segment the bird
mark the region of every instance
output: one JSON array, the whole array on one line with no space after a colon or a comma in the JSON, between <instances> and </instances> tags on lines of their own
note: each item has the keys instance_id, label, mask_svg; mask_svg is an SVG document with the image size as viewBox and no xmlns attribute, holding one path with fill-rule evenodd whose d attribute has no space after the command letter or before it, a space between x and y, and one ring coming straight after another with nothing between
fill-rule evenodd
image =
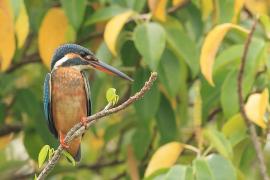
<instances>
[{"instance_id":1,"label":"bird","mask_svg":"<svg viewBox=\"0 0 270 180\"><path fill-rule=\"evenodd\" d=\"M132 82L134 80L127 75L113 67L103 62L96 57L92 51L82 46L75 44L63 44L56 49L51 60L50 72L46 74L44 82L43 97L43 101L45 117L49 130L59 141L62 146L68 153L72 155L75 161L79 162L81 158L81 145L82 136L73 139L68 146L64 141L65 136L72 127L79 122L86 127L86 117L91 115L91 101L90 84L85 70L96 69L111 75L115 75Z\"/></svg>"}]
</instances>

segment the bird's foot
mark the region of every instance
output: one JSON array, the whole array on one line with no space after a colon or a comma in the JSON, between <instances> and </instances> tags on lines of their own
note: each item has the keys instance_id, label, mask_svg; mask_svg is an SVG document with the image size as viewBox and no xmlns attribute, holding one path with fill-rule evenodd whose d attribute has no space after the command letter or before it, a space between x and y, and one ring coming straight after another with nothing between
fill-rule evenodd
<instances>
[{"instance_id":1,"label":"bird's foot","mask_svg":"<svg viewBox=\"0 0 270 180\"><path fill-rule=\"evenodd\" d=\"M60 143L64 149L68 149L69 148L69 144L68 146L64 141L65 137L64 137L60 135Z\"/></svg>"},{"instance_id":2,"label":"bird's foot","mask_svg":"<svg viewBox=\"0 0 270 180\"><path fill-rule=\"evenodd\" d=\"M81 123L85 128L86 130L87 128L87 117L82 117L80 121Z\"/></svg>"}]
</instances>

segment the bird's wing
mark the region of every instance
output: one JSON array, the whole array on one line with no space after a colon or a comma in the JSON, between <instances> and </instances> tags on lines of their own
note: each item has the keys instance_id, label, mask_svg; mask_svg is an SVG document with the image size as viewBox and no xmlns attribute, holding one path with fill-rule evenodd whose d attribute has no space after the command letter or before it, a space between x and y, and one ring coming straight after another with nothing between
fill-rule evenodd
<instances>
[{"instance_id":1,"label":"bird's wing","mask_svg":"<svg viewBox=\"0 0 270 180\"><path fill-rule=\"evenodd\" d=\"M50 132L57 138L58 135L57 134L56 128L55 128L52 115L52 111L51 96L51 74L49 73L48 72L45 78L44 85L43 98L44 110L45 116Z\"/></svg>"},{"instance_id":2,"label":"bird's wing","mask_svg":"<svg viewBox=\"0 0 270 180\"><path fill-rule=\"evenodd\" d=\"M87 73L82 71L82 75L84 80L85 85L85 89L87 100L87 116L90 116L91 114L91 97L90 84L89 82Z\"/></svg>"}]
</instances>

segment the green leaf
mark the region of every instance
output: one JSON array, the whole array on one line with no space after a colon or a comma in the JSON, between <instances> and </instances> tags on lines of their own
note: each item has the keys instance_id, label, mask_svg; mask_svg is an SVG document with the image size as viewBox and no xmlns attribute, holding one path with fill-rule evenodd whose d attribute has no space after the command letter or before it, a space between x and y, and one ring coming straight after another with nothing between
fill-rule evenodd
<instances>
[{"instance_id":1,"label":"green leaf","mask_svg":"<svg viewBox=\"0 0 270 180\"><path fill-rule=\"evenodd\" d=\"M125 0L126 4L129 8L131 8L136 11L139 12L141 12L143 9L146 3L146 0Z\"/></svg>"},{"instance_id":2,"label":"green leaf","mask_svg":"<svg viewBox=\"0 0 270 180\"><path fill-rule=\"evenodd\" d=\"M151 23L145 23L137 26L134 31L134 39L135 45L141 55L142 55L145 62L152 70L156 70L160 60L160 58L163 52L165 47L165 43L166 35L164 30L162 26L161 26L157 23L149 22Z\"/></svg>"},{"instance_id":3,"label":"green leaf","mask_svg":"<svg viewBox=\"0 0 270 180\"><path fill-rule=\"evenodd\" d=\"M66 16L67 16L70 23L77 31L79 29L81 24L83 20L86 7L87 1L85 0L61 0L61 3L64 9Z\"/></svg>"},{"instance_id":4,"label":"green leaf","mask_svg":"<svg viewBox=\"0 0 270 180\"><path fill-rule=\"evenodd\" d=\"M165 50L161 58L161 60L158 69L159 76L160 80L164 86L171 97L175 97L178 92L179 92L180 86L180 79L181 75L180 70L180 64L176 56L169 50L165 49Z\"/></svg>"},{"instance_id":5,"label":"green leaf","mask_svg":"<svg viewBox=\"0 0 270 180\"><path fill-rule=\"evenodd\" d=\"M121 59L124 66L129 66L133 67L137 65L135 64L138 64L141 57L139 53L135 47L134 42L130 40L126 41L125 41L121 48Z\"/></svg>"},{"instance_id":6,"label":"green leaf","mask_svg":"<svg viewBox=\"0 0 270 180\"><path fill-rule=\"evenodd\" d=\"M19 14L20 10L21 3L23 3L23 1L21 0L11 0L11 4L14 15L14 22L16 20Z\"/></svg>"},{"instance_id":7,"label":"green leaf","mask_svg":"<svg viewBox=\"0 0 270 180\"><path fill-rule=\"evenodd\" d=\"M50 148L49 151L49 159L51 159L54 153L54 148Z\"/></svg>"},{"instance_id":8,"label":"green leaf","mask_svg":"<svg viewBox=\"0 0 270 180\"><path fill-rule=\"evenodd\" d=\"M260 14L259 18L264 30L267 37L269 38L270 36L270 20L269 16L268 16L265 14Z\"/></svg>"},{"instance_id":9,"label":"green leaf","mask_svg":"<svg viewBox=\"0 0 270 180\"><path fill-rule=\"evenodd\" d=\"M37 175L35 173L34 180L37 180Z\"/></svg>"},{"instance_id":10,"label":"green leaf","mask_svg":"<svg viewBox=\"0 0 270 180\"><path fill-rule=\"evenodd\" d=\"M163 168L158 170L157 170L154 172L149 176L144 179L146 180L163 180L165 178L166 174L169 170L169 168Z\"/></svg>"},{"instance_id":11,"label":"green leaf","mask_svg":"<svg viewBox=\"0 0 270 180\"><path fill-rule=\"evenodd\" d=\"M42 138L37 134L38 133L32 130L34 129L26 129L24 132L24 140L23 138L24 145L27 151L27 152L31 158L37 161L38 161L38 158L41 147L43 147L44 143L42 140ZM47 128L46 126L43 126L44 129Z\"/></svg>"},{"instance_id":12,"label":"green leaf","mask_svg":"<svg viewBox=\"0 0 270 180\"><path fill-rule=\"evenodd\" d=\"M164 180L186 180L189 172L191 172L187 170L190 168L190 167L182 165L176 165L172 167L171 167L167 174L165 175Z\"/></svg>"},{"instance_id":13,"label":"green leaf","mask_svg":"<svg viewBox=\"0 0 270 180\"><path fill-rule=\"evenodd\" d=\"M238 44L230 46L221 52L220 53L215 61L213 71L213 76L220 71L221 71L224 69L226 69L228 71L232 69L234 69L240 64L240 60L243 54L244 45L242 44Z\"/></svg>"},{"instance_id":14,"label":"green leaf","mask_svg":"<svg viewBox=\"0 0 270 180\"><path fill-rule=\"evenodd\" d=\"M173 110L168 100L165 96L161 96L161 99L159 109L156 115L157 126L159 133L160 131L161 139L161 144L164 144L171 141L176 140L177 136L177 128L175 115Z\"/></svg>"},{"instance_id":15,"label":"green leaf","mask_svg":"<svg viewBox=\"0 0 270 180\"><path fill-rule=\"evenodd\" d=\"M30 29L34 31L34 32L38 32L41 22L45 14L48 9L43 7L47 7L48 6L48 2L43 0L24 0L28 14L30 22ZM36 8L33 8L34 7Z\"/></svg>"},{"instance_id":16,"label":"green leaf","mask_svg":"<svg viewBox=\"0 0 270 180\"><path fill-rule=\"evenodd\" d=\"M135 155L137 159L142 159L147 151L151 140L151 134L150 129L146 126L140 125L136 130L134 134L133 135L132 140L132 144L134 152Z\"/></svg>"},{"instance_id":17,"label":"green leaf","mask_svg":"<svg viewBox=\"0 0 270 180\"><path fill-rule=\"evenodd\" d=\"M231 159L233 154L232 147L229 141L223 134L212 127L213 128L208 128L203 131L204 136L212 145L217 151L225 157Z\"/></svg>"},{"instance_id":18,"label":"green leaf","mask_svg":"<svg viewBox=\"0 0 270 180\"><path fill-rule=\"evenodd\" d=\"M153 86L144 96L141 100L135 102L134 104L136 111L136 112L139 117L141 121L148 121L152 119L155 115L157 111L159 106L160 92L158 89L158 88L156 81L153 85ZM143 86L145 82L149 77L150 76L150 72L147 70L142 68L137 70L134 78L134 82L132 85L132 92L134 93L141 89Z\"/></svg>"},{"instance_id":19,"label":"green leaf","mask_svg":"<svg viewBox=\"0 0 270 180\"><path fill-rule=\"evenodd\" d=\"M116 89L114 88L109 88L106 93L106 98L109 104L110 102L113 106L114 105L118 102L119 98L119 97L116 93Z\"/></svg>"},{"instance_id":20,"label":"green leaf","mask_svg":"<svg viewBox=\"0 0 270 180\"><path fill-rule=\"evenodd\" d=\"M238 73L237 71L233 71L229 73L222 86L221 95L221 101L222 109L224 113L225 117L229 118L230 117L237 113L239 110L239 103L237 91L237 77Z\"/></svg>"},{"instance_id":21,"label":"green leaf","mask_svg":"<svg viewBox=\"0 0 270 180\"><path fill-rule=\"evenodd\" d=\"M233 146L237 145L240 142L247 137L246 130L247 132L247 129L241 114L237 114L231 118L223 125L222 130L223 134L227 137L228 137L232 145Z\"/></svg>"},{"instance_id":22,"label":"green leaf","mask_svg":"<svg viewBox=\"0 0 270 180\"><path fill-rule=\"evenodd\" d=\"M68 160L69 161L71 162L74 167L76 164L76 163L72 155L66 151L65 150L62 152L63 154Z\"/></svg>"},{"instance_id":23,"label":"green leaf","mask_svg":"<svg viewBox=\"0 0 270 180\"><path fill-rule=\"evenodd\" d=\"M234 10L234 0L217 0L215 4L216 5L215 9L216 7L217 20L218 24L226 23L227 22L231 22L233 16Z\"/></svg>"},{"instance_id":24,"label":"green leaf","mask_svg":"<svg viewBox=\"0 0 270 180\"><path fill-rule=\"evenodd\" d=\"M102 9L97 10L85 23L86 26L90 25L107 20L127 10L127 9L124 8L119 6L113 5Z\"/></svg>"},{"instance_id":25,"label":"green leaf","mask_svg":"<svg viewBox=\"0 0 270 180\"><path fill-rule=\"evenodd\" d=\"M105 42L103 41L99 46L96 52L96 57L100 59L105 60L108 62L112 59L112 55Z\"/></svg>"},{"instance_id":26,"label":"green leaf","mask_svg":"<svg viewBox=\"0 0 270 180\"><path fill-rule=\"evenodd\" d=\"M48 145L44 145L41 149L38 156L38 164L39 168L43 165L47 157L48 153L50 149L50 146Z\"/></svg>"},{"instance_id":27,"label":"green leaf","mask_svg":"<svg viewBox=\"0 0 270 180\"><path fill-rule=\"evenodd\" d=\"M236 172L234 168L232 163L228 160L221 156L216 154L212 154L207 157L207 161L210 168L211 174L213 175L213 179L218 180L226 180L230 179L231 180L236 180Z\"/></svg>"},{"instance_id":28,"label":"green leaf","mask_svg":"<svg viewBox=\"0 0 270 180\"><path fill-rule=\"evenodd\" d=\"M185 8L181 9L181 11L177 11L176 18L183 24L185 24L185 27L186 31L192 39L192 40L197 41L199 41L203 34L204 27L205 25L202 20L202 17L200 9L198 9L198 5L197 7L194 3L189 3L187 4L186 4Z\"/></svg>"},{"instance_id":29,"label":"green leaf","mask_svg":"<svg viewBox=\"0 0 270 180\"><path fill-rule=\"evenodd\" d=\"M196 47L196 45L183 30L181 24L176 20L172 20L163 24L164 29L165 27L167 41L169 46L176 55L180 60L183 59L188 65L192 72L192 75L195 76L199 71L199 57L198 50Z\"/></svg>"},{"instance_id":30,"label":"green leaf","mask_svg":"<svg viewBox=\"0 0 270 180\"><path fill-rule=\"evenodd\" d=\"M6 107L4 103L0 102L0 125L4 123L4 121L6 114Z\"/></svg>"},{"instance_id":31,"label":"green leaf","mask_svg":"<svg viewBox=\"0 0 270 180\"><path fill-rule=\"evenodd\" d=\"M121 131L126 129L126 127L133 126L134 122L134 118L132 118L129 116L128 115L129 120L128 121L124 120L126 119L124 116L123 121L120 121L116 123L112 124L108 126L107 127L105 131L104 138L104 139L106 143L108 142L115 137L120 134Z\"/></svg>"},{"instance_id":32,"label":"green leaf","mask_svg":"<svg viewBox=\"0 0 270 180\"><path fill-rule=\"evenodd\" d=\"M204 158L198 158L200 159L195 159L193 162L193 166L195 174L196 180L214 180L213 176L210 170L210 168L207 162Z\"/></svg>"}]
</instances>

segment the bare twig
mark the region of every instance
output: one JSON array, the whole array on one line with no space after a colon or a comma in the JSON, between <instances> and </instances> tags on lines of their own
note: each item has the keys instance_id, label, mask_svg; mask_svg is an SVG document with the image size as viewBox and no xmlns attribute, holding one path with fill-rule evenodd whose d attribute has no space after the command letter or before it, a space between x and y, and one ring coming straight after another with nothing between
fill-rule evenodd
<instances>
[{"instance_id":1,"label":"bare twig","mask_svg":"<svg viewBox=\"0 0 270 180\"><path fill-rule=\"evenodd\" d=\"M180 3L177 5L170 8L169 8L167 12L170 13L172 13L180 9L185 6L189 3L190 3L190 0L185 0L185 2L184 3Z\"/></svg>"},{"instance_id":2,"label":"bare twig","mask_svg":"<svg viewBox=\"0 0 270 180\"><path fill-rule=\"evenodd\" d=\"M2 136L12 133L16 133L22 130L23 126L20 124L16 124L12 125L6 124L7 125L2 125L0 128L0 136Z\"/></svg>"},{"instance_id":3,"label":"bare twig","mask_svg":"<svg viewBox=\"0 0 270 180\"><path fill-rule=\"evenodd\" d=\"M80 123L79 123L74 126L70 130L67 134L64 140L65 144L69 145L72 140L77 137L84 133L86 129L87 129L92 125L97 122L97 120L101 119L101 118L117 112L122 110L126 108L133 103L143 97L146 92L149 91L157 77L157 73L153 72L148 80L139 92L132 96L126 101L118 106L107 110L103 110L95 114L88 117L87 120L87 128L86 128ZM37 179L39 180L45 178L55 166L59 159L60 159L63 149L64 149L62 145L59 145L53 156L46 165L39 175Z\"/></svg>"},{"instance_id":4,"label":"bare twig","mask_svg":"<svg viewBox=\"0 0 270 180\"><path fill-rule=\"evenodd\" d=\"M10 73L25 65L32 63L38 63L42 62L40 60L39 54L38 53L34 53L32 54L23 58L26 60L21 60L21 61L15 64L14 64L11 66L9 68L6 72L6 73Z\"/></svg>"},{"instance_id":5,"label":"bare twig","mask_svg":"<svg viewBox=\"0 0 270 180\"><path fill-rule=\"evenodd\" d=\"M246 113L245 108L245 104L242 90L243 88L242 87L244 71L245 66L247 57L248 51L251 41L253 35L257 24L257 18L254 22L254 23L251 30L245 43L243 55L241 59L240 70L239 69L238 80L238 85L237 83L238 89L238 93L240 109L242 116L249 130L252 142L255 148L255 149L259 164L259 168L261 175L264 180L269 180L269 178L267 174L266 166L265 164L263 155L260 142L259 143L255 127L254 126L249 118Z\"/></svg>"},{"instance_id":6,"label":"bare twig","mask_svg":"<svg viewBox=\"0 0 270 180\"><path fill-rule=\"evenodd\" d=\"M117 175L113 178L111 179L114 180L118 180L122 178L128 174L126 173L128 172L124 171L123 172Z\"/></svg>"}]
</instances>

